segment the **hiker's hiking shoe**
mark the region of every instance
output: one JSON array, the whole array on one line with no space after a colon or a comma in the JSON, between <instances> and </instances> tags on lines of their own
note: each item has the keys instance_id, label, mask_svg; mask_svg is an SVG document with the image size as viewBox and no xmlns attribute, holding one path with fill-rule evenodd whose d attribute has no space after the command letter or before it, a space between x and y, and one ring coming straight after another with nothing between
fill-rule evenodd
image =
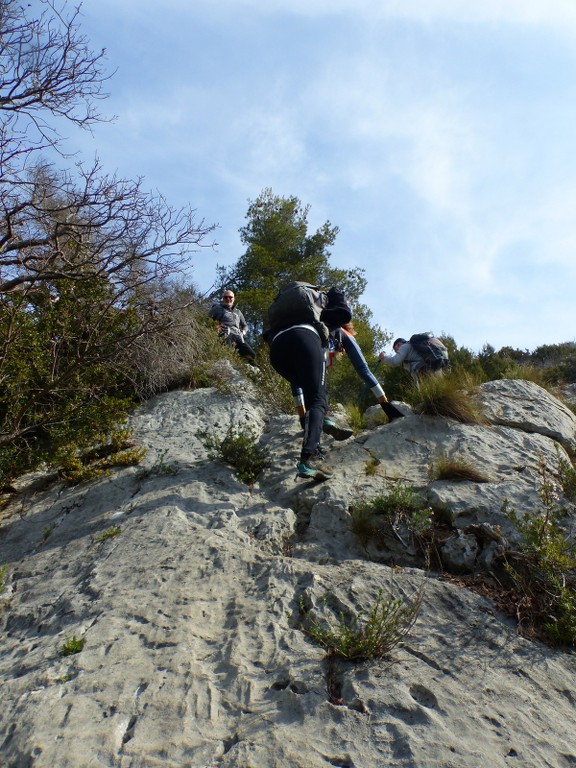
<instances>
[{"instance_id":1,"label":"hiker's hiking shoe","mask_svg":"<svg viewBox=\"0 0 576 768\"><path fill-rule=\"evenodd\" d=\"M298 477L320 481L327 480L331 478L333 474L333 470L322 461L324 460L317 455L319 454L314 454L299 463L297 470Z\"/></svg>"},{"instance_id":2,"label":"hiker's hiking shoe","mask_svg":"<svg viewBox=\"0 0 576 768\"><path fill-rule=\"evenodd\" d=\"M318 445L314 455L317 458L321 461L324 461L326 457L325 456L324 451L321 445Z\"/></svg>"},{"instance_id":3,"label":"hiker's hiking shoe","mask_svg":"<svg viewBox=\"0 0 576 768\"><path fill-rule=\"evenodd\" d=\"M323 432L324 432L332 436L335 440L340 441L346 440L353 435L353 429L346 427L339 427L331 418L325 417L323 424Z\"/></svg>"}]
</instances>

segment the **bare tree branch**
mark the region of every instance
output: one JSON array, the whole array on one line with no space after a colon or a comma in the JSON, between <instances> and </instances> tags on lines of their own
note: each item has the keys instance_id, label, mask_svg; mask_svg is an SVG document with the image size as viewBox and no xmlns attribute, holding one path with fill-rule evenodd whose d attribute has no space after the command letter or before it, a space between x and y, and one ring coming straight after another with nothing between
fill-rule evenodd
<instances>
[{"instance_id":1,"label":"bare tree branch","mask_svg":"<svg viewBox=\"0 0 576 768\"><path fill-rule=\"evenodd\" d=\"M104 51L93 54L77 26L80 7L68 12L65 0L57 7L56 0L38 0L40 15L14 0L0 0L0 483L71 443L88 445L126 413L126 397L149 392L171 378L165 370L160 377L147 375L147 367L180 345L189 350L181 359L178 376L185 378L198 345L188 335L191 295L167 289L169 285L183 287L193 254L205 246L205 237L216 228L197 221L193 207L172 208L161 194L144 191L142 179L126 180L104 173L97 159L90 165L79 163L67 170L58 170L52 163L40 160L40 149L65 155L58 129L62 118L87 130L101 119L94 102L105 96Z\"/></svg>"}]
</instances>

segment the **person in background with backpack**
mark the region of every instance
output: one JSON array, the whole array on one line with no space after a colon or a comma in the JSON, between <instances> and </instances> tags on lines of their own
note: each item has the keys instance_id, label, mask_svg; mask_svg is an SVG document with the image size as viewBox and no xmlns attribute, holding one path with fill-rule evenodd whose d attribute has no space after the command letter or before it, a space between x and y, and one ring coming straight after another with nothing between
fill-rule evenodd
<instances>
[{"instance_id":1,"label":"person in background with backpack","mask_svg":"<svg viewBox=\"0 0 576 768\"><path fill-rule=\"evenodd\" d=\"M235 296L233 291L229 289L225 289L220 302L213 304L209 312L209 316L216 321L219 336L224 339L227 345L231 346L235 346L240 356L246 359L250 364L255 365L255 352L245 340L244 336L247 329L247 324L241 311L235 307Z\"/></svg>"},{"instance_id":2,"label":"person in background with backpack","mask_svg":"<svg viewBox=\"0 0 576 768\"><path fill-rule=\"evenodd\" d=\"M401 337L397 338L393 343L394 354L390 356L381 351L378 359L385 364L393 367L401 365L410 372L417 384L420 377L431 374L442 375L443 368L448 365L448 355L445 345L430 333L413 335L409 341ZM434 351L427 349L432 342L436 348Z\"/></svg>"},{"instance_id":3,"label":"person in background with backpack","mask_svg":"<svg viewBox=\"0 0 576 768\"><path fill-rule=\"evenodd\" d=\"M331 330L331 339L336 353L345 352L356 371L366 386L371 391L390 421L405 416L398 409L389 402L380 383L369 367L360 347L354 338L356 334L352 322L348 322L335 329Z\"/></svg>"}]
</instances>

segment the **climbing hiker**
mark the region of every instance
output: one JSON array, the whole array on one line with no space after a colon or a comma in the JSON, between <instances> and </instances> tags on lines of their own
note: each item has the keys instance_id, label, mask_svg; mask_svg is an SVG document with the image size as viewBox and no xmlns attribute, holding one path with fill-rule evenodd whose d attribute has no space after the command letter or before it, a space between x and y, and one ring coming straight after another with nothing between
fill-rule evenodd
<instances>
[{"instance_id":1,"label":"climbing hiker","mask_svg":"<svg viewBox=\"0 0 576 768\"><path fill-rule=\"evenodd\" d=\"M360 347L355 338L356 333L352 320L331 331L331 337L335 353L345 352L350 360L354 368L379 403L390 421L405 416L398 409L389 402L380 383L368 365Z\"/></svg>"},{"instance_id":2,"label":"climbing hiker","mask_svg":"<svg viewBox=\"0 0 576 768\"><path fill-rule=\"evenodd\" d=\"M233 291L229 289L224 289L222 296L221 301L213 304L209 312L209 316L215 320L219 336L223 339L227 345L235 347L238 352L248 363L255 365L255 353L251 346L245 341L245 334L248 326L242 313L235 305L235 295Z\"/></svg>"},{"instance_id":3,"label":"climbing hiker","mask_svg":"<svg viewBox=\"0 0 576 768\"><path fill-rule=\"evenodd\" d=\"M304 403L305 413L303 420L304 433L300 458L297 469L298 476L318 480L327 480L333 475L333 469L326 465L318 452L323 423L327 407L325 384L325 371L324 352L318 332L310 324L298 324L282 330L272 336L270 343L270 361L273 368L294 387L301 390Z\"/></svg>"},{"instance_id":4,"label":"climbing hiker","mask_svg":"<svg viewBox=\"0 0 576 768\"><path fill-rule=\"evenodd\" d=\"M297 469L297 476L317 480L327 480L333 475L333 469L325 463L320 447L320 440L326 417L327 401L325 382L325 352L329 335L328 327L323 320L323 313L329 303L329 293L305 282L295 281L281 288L269 309L264 324L263 336L270 347L270 362L277 373L290 382L304 430L303 442ZM338 427L328 418L326 425L333 435Z\"/></svg>"},{"instance_id":5,"label":"climbing hiker","mask_svg":"<svg viewBox=\"0 0 576 768\"><path fill-rule=\"evenodd\" d=\"M400 336L393 343L394 355L387 355L382 351L379 356L379 360L383 363L390 366L402 366L408 370L416 382L423 376L434 374L440 376L449 363L447 350L444 344L430 332L422 334L414 334L408 341Z\"/></svg>"}]
</instances>

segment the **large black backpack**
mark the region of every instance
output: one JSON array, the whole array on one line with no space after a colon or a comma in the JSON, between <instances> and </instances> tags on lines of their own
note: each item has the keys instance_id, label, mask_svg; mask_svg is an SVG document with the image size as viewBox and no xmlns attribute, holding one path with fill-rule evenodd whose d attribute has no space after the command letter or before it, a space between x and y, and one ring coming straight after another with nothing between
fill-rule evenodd
<instances>
[{"instance_id":1,"label":"large black backpack","mask_svg":"<svg viewBox=\"0 0 576 768\"><path fill-rule=\"evenodd\" d=\"M413 348L423 359L425 370L434 371L440 370L449 366L449 358L447 349L443 343L431 332L427 332L412 335L409 341Z\"/></svg>"},{"instance_id":2,"label":"large black backpack","mask_svg":"<svg viewBox=\"0 0 576 768\"><path fill-rule=\"evenodd\" d=\"M329 333L328 327L321 319L321 315L328 302L328 295L320 288L301 281L292 281L281 288L268 310L267 316L264 326L263 338L270 343L273 336L281 330L297 324L310 324L319 332L323 346L327 345Z\"/></svg>"}]
</instances>

